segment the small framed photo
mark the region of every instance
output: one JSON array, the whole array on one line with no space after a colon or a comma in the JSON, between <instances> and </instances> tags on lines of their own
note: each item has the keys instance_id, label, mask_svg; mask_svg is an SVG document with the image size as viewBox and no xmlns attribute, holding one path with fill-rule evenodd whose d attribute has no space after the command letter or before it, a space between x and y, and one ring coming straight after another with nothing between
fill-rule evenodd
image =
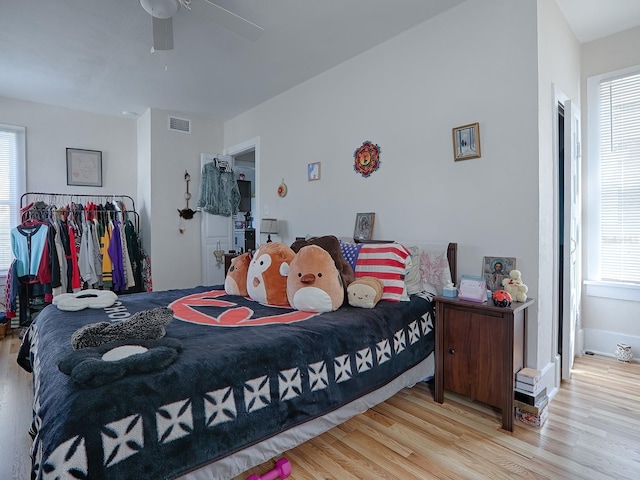
<instances>
[{"instance_id":1,"label":"small framed photo","mask_svg":"<svg viewBox=\"0 0 640 480\"><path fill-rule=\"evenodd\" d=\"M479 123L475 123L466 125L460 127L454 128L452 132L453 138L454 160L456 161L477 158L481 158Z\"/></svg>"},{"instance_id":2,"label":"small framed photo","mask_svg":"<svg viewBox=\"0 0 640 480\"><path fill-rule=\"evenodd\" d=\"M371 212L367 213L357 213L356 217L356 221L354 235L354 240L372 240L372 235L374 226L375 214L376 213Z\"/></svg>"},{"instance_id":3,"label":"small framed photo","mask_svg":"<svg viewBox=\"0 0 640 480\"><path fill-rule=\"evenodd\" d=\"M67 162L67 185L82 186L88 186L101 187L103 183L102 178L102 151L89 150L70 148L66 148Z\"/></svg>"},{"instance_id":4,"label":"small framed photo","mask_svg":"<svg viewBox=\"0 0 640 480\"><path fill-rule=\"evenodd\" d=\"M483 276L486 282L487 289L492 291L503 289L502 282L505 278L509 278L510 271L516 268L516 259L512 257L484 257L483 262Z\"/></svg>"},{"instance_id":5,"label":"small framed photo","mask_svg":"<svg viewBox=\"0 0 640 480\"><path fill-rule=\"evenodd\" d=\"M308 163L308 181L312 181L319 180L321 177L321 162L316 162L312 163Z\"/></svg>"}]
</instances>

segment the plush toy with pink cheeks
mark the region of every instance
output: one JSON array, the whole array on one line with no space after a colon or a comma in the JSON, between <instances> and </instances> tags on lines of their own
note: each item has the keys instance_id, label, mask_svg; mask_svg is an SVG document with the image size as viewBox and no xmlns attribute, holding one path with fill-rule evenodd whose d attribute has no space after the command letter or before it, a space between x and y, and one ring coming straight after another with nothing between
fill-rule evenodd
<instances>
[{"instance_id":1,"label":"plush toy with pink cheeks","mask_svg":"<svg viewBox=\"0 0 640 480\"><path fill-rule=\"evenodd\" d=\"M324 249L316 245L307 245L300 249L291 263L287 283L287 294L290 305L297 310L315 312L327 312L337 310L344 301L344 292L342 278L331 255Z\"/></svg>"},{"instance_id":2,"label":"plush toy with pink cheeks","mask_svg":"<svg viewBox=\"0 0 640 480\"><path fill-rule=\"evenodd\" d=\"M289 267L296 254L290 247L280 242L270 242L262 245L255 251L248 268L246 285L248 294L250 298L262 304L278 306L290 306L287 296L287 276L289 272Z\"/></svg>"},{"instance_id":3,"label":"plush toy with pink cheeks","mask_svg":"<svg viewBox=\"0 0 640 480\"><path fill-rule=\"evenodd\" d=\"M521 276L521 272L518 270L511 270L509 274L509 278L505 278L502 283L503 289L507 291L511 296L514 301L519 302L525 302L527 298L528 287L522 282Z\"/></svg>"},{"instance_id":4,"label":"plush toy with pink cheeks","mask_svg":"<svg viewBox=\"0 0 640 480\"><path fill-rule=\"evenodd\" d=\"M248 269L251 259L251 253L247 252L233 258L225 279L224 286L226 293L233 295L248 296L247 287L247 279Z\"/></svg>"}]
</instances>

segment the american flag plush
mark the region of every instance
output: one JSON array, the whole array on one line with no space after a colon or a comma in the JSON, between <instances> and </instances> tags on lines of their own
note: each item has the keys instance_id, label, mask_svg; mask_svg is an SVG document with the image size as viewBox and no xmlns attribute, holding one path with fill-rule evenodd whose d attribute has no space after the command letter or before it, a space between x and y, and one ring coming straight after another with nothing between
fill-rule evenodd
<instances>
[{"instance_id":1,"label":"american flag plush","mask_svg":"<svg viewBox=\"0 0 640 480\"><path fill-rule=\"evenodd\" d=\"M346 260L351 264L356 278L371 276L378 278L384 283L382 300L399 301L408 300L405 282L405 275L411 263L410 253L403 245L395 243L371 244L353 244L341 242L342 253Z\"/></svg>"}]
</instances>

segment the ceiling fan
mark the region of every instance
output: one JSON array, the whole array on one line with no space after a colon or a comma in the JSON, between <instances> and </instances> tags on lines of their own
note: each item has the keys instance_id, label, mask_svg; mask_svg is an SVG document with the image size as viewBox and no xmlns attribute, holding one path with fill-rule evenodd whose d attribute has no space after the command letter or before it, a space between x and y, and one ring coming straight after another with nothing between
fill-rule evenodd
<instances>
[{"instance_id":1,"label":"ceiling fan","mask_svg":"<svg viewBox=\"0 0 640 480\"><path fill-rule=\"evenodd\" d=\"M239 35L253 41L257 40L264 32L263 28L209 0L196 0L193 4L191 0L139 0L140 4L146 12L152 16L153 36L153 43L152 52L156 50L173 50L173 17L182 8L191 12L199 17L203 17L215 22Z\"/></svg>"}]
</instances>

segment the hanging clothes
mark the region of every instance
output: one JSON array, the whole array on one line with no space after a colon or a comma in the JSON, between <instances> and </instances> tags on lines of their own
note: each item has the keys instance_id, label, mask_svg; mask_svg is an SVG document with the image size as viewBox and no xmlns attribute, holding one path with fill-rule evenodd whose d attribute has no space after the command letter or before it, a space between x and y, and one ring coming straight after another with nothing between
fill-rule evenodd
<instances>
[{"instance_id":1,"label":"hanging clothes","mask_svg":"<svg viewBox=\"0 0 640 480\"><path fill-rule=\"evenodd\" d=\"M54 241L55 241L55 250L58 258L59 274L58 280L55 285L52 283L54 297L63 293L67 293L68 281L68 263L64 245L63 243L65 236L62 231L66 232L66 227L63 227L61 220L56 220L51 224L56 233Z\"/></svg>"},{"instance_id":2,"label":"hanging clothes","mask_svg":"<svg viewBox=\"0 0 640 480\"><path fill-rule=\"evenodd\" d=\"M99 280L98 274L95 269L94 256L93 248L94 248L92 225L89 221L85 221L82 225L82 234L78 262L81 278L91 288L96 288ZM100 274L102 273L100 269Z\"/></svg>"},{"instance_id":3,"label":"hanging clothes","mask_svg":"<svg viewBox=\"0 0 640 480\"><path fill-rule=\"evenodd\" d=\"M49 232L39 265L35 265L39 254L25 257L28 261L30 269L29 280L36 284L41 276L46 281L45 288L45 298L86 288L103 288L114 289L113 274L117 271L117 287L120 292L144 291L143 262L138 236L139 220L133 199L126 195L107 195L99 206L95 195L45 193L41 192L28 192L21 197L21 212L24 227L28 222L48 226ZM109 254L109 247L118 249L120 253L113 261ZM118 230L118 248L114 242L113 227ZM84 197L91 198L87 203L81 203L77 200ZM28 294L42 290L34 286ZM60 197L69 197L67 202L60 201ZM58 202L66 206L55 206ZM136 223L129 220L130 215ZM45 197L50 204L44 202Z\"/></svg>"},{"instance_id":4,"label":"hanging clothes","mask_svg":"<svg viewBox=\"0 0 640 480\"><path fill-rule=\"evenodd\" d=\"M111 260L112 266L112 271L113 291L118 292L124 291L126 288L126 283L122 252L122 246L120 236L119 222L115 221L110 225L112 229L111 234L111 240L107 249L108 254Z\"/></svg>"},{"instance_id":5,"label":"hanging clothes","mask_svg":"<svg viewBox=\"0 0 640 480\"><path fill-rule=\"evenodd\" d=\"M104 287L110 289L113 284L113 276L112 272L113 268L108 249L111 242L111 225L107 223L104 224L103 233L100 240L100 245L102 257L102 278Z\"/></svg>"},{"instance_id":6,"label":"hanging clothes","mask_svg":"<svg viewBox=\"0 0 640 480\"><path fill-rule=\"evenodd\" d=\"M69 246L70 250L68 258L68 267L70 270L70 293L79 291L82 287L78 263L78 247L76 243L76 238L74 228L72 221L67 222L67 228L69 240Z\"/></svg>"},{"instance_id":7,"label":"hanging clothes","mask_svg":"<svg viewBox=\"0 0 640 480\"><path fill-rule=\"evenodd\" d=\"M144 285L142 269L143 254L140 245L140 241L138 237L133 223L128 219L125 225L125 232L129 257L130 257L135 286L129 291L136 292L140 292L145 290Z\"/></svg>"},{"instance_id":8,"label":"hanging clothes","mask_svg":"<svg viewBox=\"0 0 640 480\"><path fill-rule=\"evenodd\" d=\"M226 216L237 215L241 197L236 179L233 170L225 168L219 168L213 161L204 165L202 171L202 175L197 204L198 208L208 213L217 215Z\"/></svg>"},{"instance_id":9,"label":"hanging clothes","mask_svg":"<svg viewBox=\"0 0 640 480\"><path fill-rule=\"evenodd\" d=\"M11 245L13 254L17 261L17 271L18 277L28 276L36 279L42 256L48 237L48 226L39 222L34 224L30 223L25 223L11 230Z\"/></svg>"}]
</instances>

